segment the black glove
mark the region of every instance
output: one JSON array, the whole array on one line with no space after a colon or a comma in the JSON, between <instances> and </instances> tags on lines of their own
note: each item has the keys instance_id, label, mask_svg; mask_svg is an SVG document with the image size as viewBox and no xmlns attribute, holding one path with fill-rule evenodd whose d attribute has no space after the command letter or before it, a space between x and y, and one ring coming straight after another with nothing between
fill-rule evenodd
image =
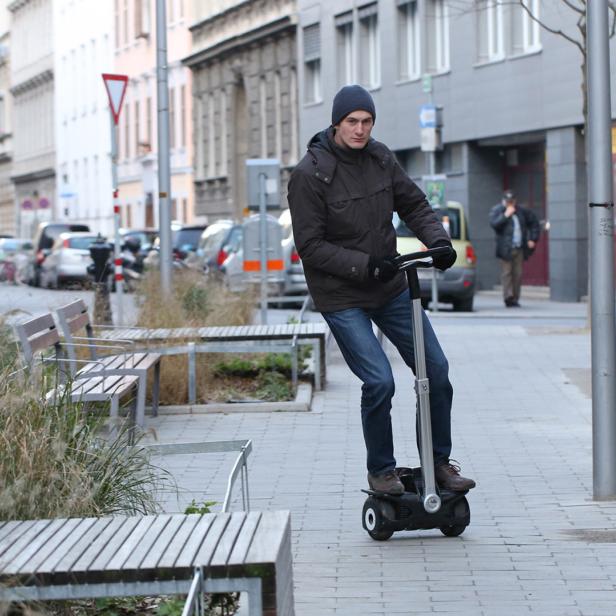
<instances>
[{"instance_id":1,"label":"black glove","mask_svg":"<svg viewBox=\"0 0 616 616\"><path fill-rule=\"evenodd\" d=\"M385 258L370 256L368 264L368 272L370 277L381 282L387 282L393 279L398 272L398 268L393 264L393 257Z\"/></svg>"},{"instance_id":2,"label":"black glove","mask_svg":"<svg viewBox=\"0 0 616 616\"><path fill-rule=\"evenodd\" d=\"M440 247L447 246L451 248L451 252L447 254L439 255L432 257L433 261L433 266L439 270L444 271L451 267L455 262L457 258L457 253L453 248L451 243L445 240L440 240L433 245L429 248L435 248Z\"/></svg>"}]
</instances>

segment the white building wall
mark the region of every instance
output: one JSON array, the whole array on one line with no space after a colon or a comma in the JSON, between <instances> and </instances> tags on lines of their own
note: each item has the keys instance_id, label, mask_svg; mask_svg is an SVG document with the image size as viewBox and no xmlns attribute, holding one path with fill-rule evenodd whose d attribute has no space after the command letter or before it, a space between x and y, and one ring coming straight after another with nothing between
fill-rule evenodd
<instances>
[{"instance_id":1,"label":"white building wall","mask_svg":"<svg viewBox=\"0 0 616 616\"><path fill-rule=\"evenodd\" d=\"M59 219L89 223L91 229L109 237L113 232L113 214L110 148L110 125L107 95L101 75L106 72L114 73L113 32L113 2L96 0L54 0L56 43L54 60L56 97L55 122L57 146L57 198Z\"/></svg>"}]
</instances>

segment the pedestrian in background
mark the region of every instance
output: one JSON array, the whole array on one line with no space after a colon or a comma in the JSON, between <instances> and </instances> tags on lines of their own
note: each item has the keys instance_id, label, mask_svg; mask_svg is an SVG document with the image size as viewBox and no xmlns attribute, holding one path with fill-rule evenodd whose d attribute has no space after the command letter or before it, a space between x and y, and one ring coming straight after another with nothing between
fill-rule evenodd
<instances>
[{"instance_id":1,"label":"pedestrian in background","mask_svg":"<svg viewBox=\"0 0 616 616\"><path fill-rule=\"evenodd\" d=\"M519 302L521 291L522 268L523 262L533 254L540 234L540 227L538 219L532 211L519 205L513 191L505 190L501 203L495 205L490 211L490 223L496 234L496 255L501 261L501 276L504 304L508 307L520 307Z\"/></svg>"},{"instance_id":2,"label":"pedestrian in background","mask_svg":"<svg viewBox=\"0 0 616 616\"><path fill-rule=\"evenodd\" d=\"M391 365L373 330L373 321L397 349L408 366L415 370L411 304L405 275L391 261L396 255L396 234L391 217L395 211L427 247L451 246L451 240L421 191L402 169L389 149L370 136L377 116L371 95L361 85L343 87L335 96L332 109L331 126L314 136L308 146L308 151L292 173L289 184L289 202L296 247L302 260L307 283L316 308L322 313L349 367L362 382L361 413L367 456L368 484L374 490L400 495L404 488L396 472L390 410L395 388ZM442 488L465 491L475 486L475 482L460 475L460 467L450 461L452 388L448 375L448 363L427 317L422 314L430 394L431 418L436 479ZM434 266L442 271L451 267L456 258L453 247L449 255L434 257Z\"/></svg>"}]
</instances>

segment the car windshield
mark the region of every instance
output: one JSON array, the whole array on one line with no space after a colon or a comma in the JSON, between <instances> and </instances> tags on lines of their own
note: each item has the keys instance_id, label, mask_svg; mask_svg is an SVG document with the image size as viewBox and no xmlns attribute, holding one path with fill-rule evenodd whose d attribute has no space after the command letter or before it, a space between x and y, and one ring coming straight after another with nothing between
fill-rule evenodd
<instances>
[{"instance_id":1,"label":"car windshield","mask_svg":"<svg viewBox=\"0 0 616 616\"><path fill-rule=\"evenodd\" d=\"M191 250L195 250L197 246L203 230L202 228L191 228L187 229L180 229L175 232L173 242L174 247L179 248L190 246Z\"/></svg>"},{"instance_id":2,"label":"car windshield","mask_svg":"<svg viewBox=\"0 0 616 616\"><path fill-rule=\"evenodd\" d=\"M34 247L31 241L15 239L6 239L1 241L1 249L10 252L30 250Z\"/></svg>"},{"instance_id":3,"label":"car windshield","mask_svg":"<svg viewBox=\"0 0 616 616\"><path fill-rule=\"evenodd\" d=\"M153 243L155 239L157 234L155 232L137 231L131 231L124 234L124 239L129 238L137 238L140 242L142 248L148 247Z\"/></svg>"},{"instance_id":4,"label":"car windshield","mask_svg":"<svg viewBox=\"0 0 616 616\"><path fill-rule=\"evenodd\" d=\"M68 245L69 248L74 249L85 250L89 250L91 245L97 238L93 236L91 237L77 237L69 238Z\"/></svg>"},{"instance_id":5,"label":"car windshield","mask_svg":"<svg viewBox=\"0 0 616 616\"><path fill-rule=\"evenodd\" d=\"M436 209L434 210L440 220L448 231L451 239L456 240L462 239L461 238L460 210L457 208L452 207L444 209ZM415 237L415 233L410 230L404 221L401 220L396 213L394 213L393 222L398 237Z\"/></svg>"},{"instance_id":6,"label":"car windshield","mask_svg":"<svg viewBox=\"0 0 616 616\"><path fill-rule=\"evenodd\" d=\"M60 234L66 232L75 232L90 231L87 225L82 225L78 224L70 225L68 224L64 225L52 224L45 227L41 240L40 245L41 248L45 249L51 248L53 244Z\"/></svg>"}]
</instances>

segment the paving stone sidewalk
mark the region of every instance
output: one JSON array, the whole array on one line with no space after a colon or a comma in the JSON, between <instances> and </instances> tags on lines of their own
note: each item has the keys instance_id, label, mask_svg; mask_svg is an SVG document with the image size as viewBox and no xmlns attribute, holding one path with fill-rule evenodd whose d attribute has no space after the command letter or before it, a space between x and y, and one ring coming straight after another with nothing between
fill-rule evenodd
<instances>
[{"instance_id":1,"label":"paving stone sidewalk","mask_svg":"<svg viewBox=\"0 0 616 616\"><path fill-rule=\"evenodd\" d=\"M454 457L461 462L464 474L476 478L478 487L470 493L471 524L459 538L446 538L438 531L396 533L387 543L373 542L361 527L361 509L365 496L359 490L365 486L365 454L359 419L360 383L349 373L334 343L330 348L327 389L315 394L312 412L160 417L149 421L161 442L253 438L254 450L250 460L251 503L254 509L289 509L292 513L296 614L302 616L337 614L352 616L443 613L473 616L516 616L520 614L606 616L616 615L616 503L592 502L591 433L591 400L567 375L590 367L590 345L588 331L562 327L536 328L520 320L508 325L479 321L436 319L432 320L450 361L454 389ZM180 500L167 494L166 509L179 512L192 498L221 501L231 460L228 454L170 457L159 461L173 472L182 490ZM417 465L414 438L414 395L409 371L389 346L397 383L393 414L397 458L400 465Z\"/></svg>"}]
</instances>

